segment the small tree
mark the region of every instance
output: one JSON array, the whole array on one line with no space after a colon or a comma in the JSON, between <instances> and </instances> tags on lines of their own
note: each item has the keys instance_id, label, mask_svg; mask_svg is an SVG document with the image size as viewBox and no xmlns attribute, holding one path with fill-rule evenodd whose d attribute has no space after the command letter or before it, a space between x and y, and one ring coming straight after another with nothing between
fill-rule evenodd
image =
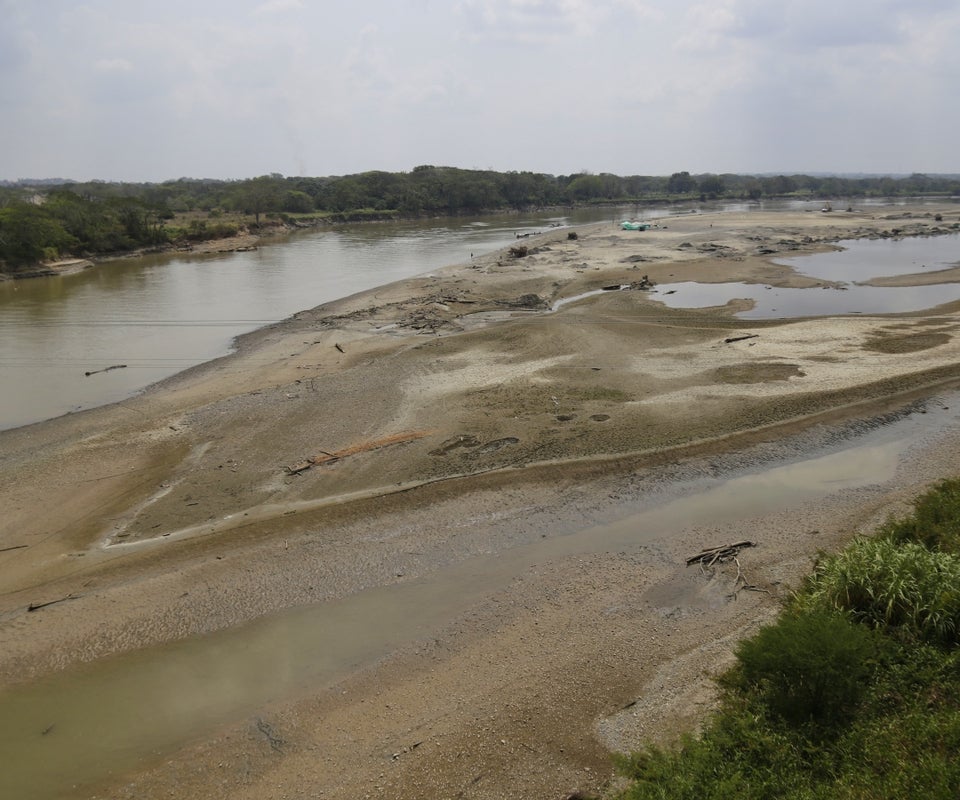
<instances>
[{"instance_id":1,"label":"small tree","mask_svg":"<svg viewBox=\"0 0 960 800\"><path fill-rule=\"evenodd\" d=\"M794 726L827 728L840 722L855 708L867 684L876 650L874 635L868 628L854 624L841 615L823 612L783 616L776 624L763 628L754 638L741 642L737 649L738 667L730 677L731 685L743 692L757 696L773 715Z\"/></svg>"},{"instance_id":2,"label":"small tree","mask_svg":"<svg viewBox=\"0 0 960 800\"><path fill-rule=\"evenodd\" d=\"M694 191L697 187L697 182L687 171L677 172L672 174L667 183L667 191L671 194L686 194Z\"/></svg>"},{"instance_id":3,"label":"small tree","mask_svg":"<svg viewBox=\"0 0 960 800\"><path fill-rule=\"evenodd\" d=\"M281 196L281 181L277 176L265 175L245 181L239 185L235 192L233 205L242 212L254 214L255 224L260 227L260 214L270 211L276 211L279 207Z\"/></svg>"},{"instance_id":4,"label":"small tree","mask_svg":"<svg viewBox=\"0 0 960 800\"><path fill-rule=\"evenodd\" d=\"M722 177L715 175L709 175L700 180L699 185L700 192L705 195L715 197L722 195L726 189L724 181Z\"/></svg>"}]
</instances>

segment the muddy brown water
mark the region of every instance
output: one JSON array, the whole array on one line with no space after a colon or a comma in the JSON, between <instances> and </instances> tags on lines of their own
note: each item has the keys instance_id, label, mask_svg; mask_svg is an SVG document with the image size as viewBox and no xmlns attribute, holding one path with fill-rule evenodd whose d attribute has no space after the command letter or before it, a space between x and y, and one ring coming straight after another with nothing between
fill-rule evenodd
<instances>
[{"instance_id":1,"label":"muddy brown water","mask_svg":"<svg viewBox=\"0 0 960 800\"><path fill-rule=\"evenodd\" d=\"M446 568L422 579L374 588L337 601L291 610L230 630L139 651L69 669L34 683L0 692L0 797L45 799L86 797L91 787L120 776L228 723L255 716L265 705L331 686L354 670L372 666L396 649L430 637L538 562L581 554L628 551L694 526L748 519L814 502L842 490L891 482L905 452L942 426L955 424L955 417L944 407L931 414L911 414L849 442L840 450L724 480L710 480L616 521L516 547Z\"/></svg>"},{"instance_id":2,"label":"muddy brown water","mask_svg":"<svg viewBox=\"0 0 960 800\"><path fill-rule=\"evenodd\" d=\"M608 208L525 214L349 226L305 232L264 242L256 251L205 255L169 254L114 260L74 274L14 281L0 281L0 431L123 399L159 380L230 352L235 337L317 305L456 263L508 245L519 236L560 226L604 221L627 212ZM646 213L671 213L666 208Z\"/></svg>"}]
</instances>

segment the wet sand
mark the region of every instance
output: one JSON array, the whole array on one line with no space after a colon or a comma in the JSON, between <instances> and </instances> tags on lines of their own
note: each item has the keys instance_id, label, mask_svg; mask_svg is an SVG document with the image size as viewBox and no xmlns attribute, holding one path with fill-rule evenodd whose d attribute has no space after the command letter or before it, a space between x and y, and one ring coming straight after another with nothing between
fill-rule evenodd
<instances>
[{"instance_id":1,"label":"wet sand","mask_svg":"<svg viewBox=\"0 0 960 800\"><path fill-rule=\"evenodd\" d=\"M947 406L960 378L957 307L906 315L748 323L733 316L739 305L693 310L666 309L639 287L645 275L654 283L739 280L799 288L817 283L768 259L824 249L837 240L887 232L934 233L957 220L955 207L824 215L798 212L701 215L665 220L665 228L629 233L604 224L525 239L526 258L496 253L307 311L243 338L236 354L177 376L123 403L0 434L0 679L13 685L116 653L236 626L287 609L350 597L366 589L422 580L636 514L706 479L724 478L820 452L899 409L937 411L939 422L903 453L893 476L743 519L691 524L681 519L634 546L608 552L547 554L470 605L373 663L360 663L337 683L286 697L80 796L151 798L175 794L207 797L552 797L604 788L611 776L609 749L630 747L642 735L665 741L696 721L711 698L709 676L725 662L737 637L769 618L819 548L836 546L938 477L958 472L956 434ZM733 591L733 575L703 576L684 567L684 557L706 546L746 538L762 543L743 560L758 591ZM555 301L614 284L636 288L594 295L549 312Z\"/></svg>"}]
</instances>

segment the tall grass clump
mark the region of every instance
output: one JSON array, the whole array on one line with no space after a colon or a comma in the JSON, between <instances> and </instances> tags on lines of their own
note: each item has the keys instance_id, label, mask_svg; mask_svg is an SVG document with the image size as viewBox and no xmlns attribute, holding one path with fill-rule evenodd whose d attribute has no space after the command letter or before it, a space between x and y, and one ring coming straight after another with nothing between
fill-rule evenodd
<instances>
[{"instance_id":1,"label":"tall grass clump","mask_svg":"<svg viewBox=\"0 0 960 800\"><path fill-rule=\"evenodd\" d=\"M902 518L889 520L880 528L879 535L897 543L918 542L932 549L956 554L960 554L960 478L943 479L914 501L912 513Z\"/></svg>"},{"instance_id":2,"label":"tall grass clump","mask_svg":"<svg viewBox=\"0 0 960 800\"><path fill-rule=\"evenodd\" d=\"M943 644L956 644L960 621L960 556L934 551L916 542L897 543L887 538L856 539L842 552L820 562L796 602L798 608L808 610L834 610L848 613L853 620L877 628L901 628L927 641Z\"/></svg>"}]
</instances>

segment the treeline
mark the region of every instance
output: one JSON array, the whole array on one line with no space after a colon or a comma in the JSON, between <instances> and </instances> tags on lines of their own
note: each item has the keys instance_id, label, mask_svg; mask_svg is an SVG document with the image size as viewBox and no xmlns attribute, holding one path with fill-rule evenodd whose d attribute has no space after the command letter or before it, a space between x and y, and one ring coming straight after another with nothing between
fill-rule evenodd
<instances>
[{"instance_id":1,"label":"treeline","mask_svg":"<svg viewBox=\"0 0 960 800\"><path fill-rule=\"evenodd\" d=\"M402 173L372 171L354 175L325 177L286 177L276 174L236 181L185 178L158 183L69 182L54 186L47 181L0 185L0 259L11 269L65 254L90 255L164 244L178 239L223 236L236 231L237 223L224 222L222 216L231 212L248 216L253 225L261 225L265 216L326 217L335 220L472 214L598 203L664 203L722 198L816 197L820 198L941 195L960 194L960 176L856 177L794 175L761 176L676 173L669 176L624 176L585 173L556 176L531 172L499 172L424 165ZM184 215L199 213L212 218L183 220Z\"/></svg>"},{"instance_id":2,"label":"treeline","mask_svg":"<svg viewBox=\"0 0 960 800\"><path fill-rule=\"evenodd\" d=\"M860 800L864 798L915 798L953 800L960 796L960 615L960 479L944 480L916 501L912 515L884 524L874 537L859 538L837 555L824 557L778 621L738 647L736 665L721 678L721 706L698 737L687 736L676 750L651 748L620 759L620 768L632 781L619 800L766 800Z\"/></svg>"}]
</instances>

